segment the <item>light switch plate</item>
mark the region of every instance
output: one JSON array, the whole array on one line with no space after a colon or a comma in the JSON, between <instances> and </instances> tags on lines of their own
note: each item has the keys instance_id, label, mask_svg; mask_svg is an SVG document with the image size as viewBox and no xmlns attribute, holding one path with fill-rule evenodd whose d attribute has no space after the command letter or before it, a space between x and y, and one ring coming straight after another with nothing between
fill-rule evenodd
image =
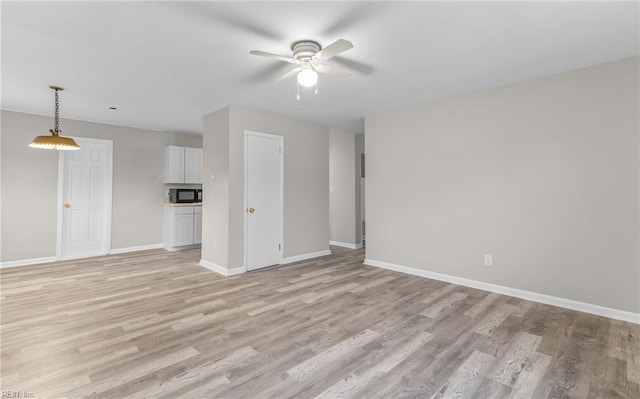
<instances>
[{"instance_id":1,"label":"light switch plate","mask_svg":"<svg viewBox=\"0 0 640 399\"><path fill-rule=\"evenodd\" d=\"M487 266L493 266L493 262L492 255L486 254L484 256L484 265Z\"/></svg>"}]
</instances>

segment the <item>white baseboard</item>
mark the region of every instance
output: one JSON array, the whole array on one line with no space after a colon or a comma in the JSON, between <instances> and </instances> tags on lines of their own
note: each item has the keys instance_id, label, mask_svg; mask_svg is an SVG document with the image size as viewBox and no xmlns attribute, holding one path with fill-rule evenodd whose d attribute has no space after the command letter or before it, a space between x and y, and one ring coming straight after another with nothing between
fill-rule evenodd
<instances>
[{"instance_id":1,"label":"white baseboard","mask_svg":"<svg viewBox=\"0 0 640 399\"><path fill-rule=\"evenodd\" d=\"M560 307L592 314L638 324L640 324L640 314L567 299L503 286L483 282L424 270L370 259L365 259L364 264L403 273L446 282L519 298L541 303Z\"/></svg>"},{"instance_id":2,"label":"white baseboard","mask_svg":"<svg viewBox=\"0 0 640 399\"><path fill-rule=\"evenodd\" d=\"M170 252L174 252L192 249L201 248L201 244L197 244L181 246L175 247L165 246L161 243L161 247Z\"/></svg>"},{"instance_id":3,"label":"white baseboard","mask_svg":"<svg viewBox=\"0 0 640 399\"><path fill-rule=\"evenodd\" d=\"M0 262L0 268L8 268L13 267L33 265L47 263L55 262L57 260L55 256L50 256L52 257L47 257L28 259L12 261L8 261Z\"/></svg>"},{"instance_id":4,"label":"white baseboard","mask_svg":"<svg viewBox=\"0 0 640 399\"><path fill-rule=\"evenodd\" d=\"M154 249L158 249L163 248L163 243L158 243L160 244L151 244L139 246L126 247L122 248L111 249L108 254L121 254L125 253L141 251Z\"/></svg>"},{"instance_id":5,"label":"white baseboard","mask_svg":"<svg viewBox=\"0 0 640 399\"><path fill-rule=\"evenodd\" d=\"M243 267L235 268L228 269L212 262L202 259L201 258L199 265L204 267L212 271L227 277L243 273L246 271Z\"/></svg>"},{"instance_id":6,"label":"white baseboard","mask_svg":"<svg viewBox=\"0 0 640 399\"><path fill-rule=\"evenodd\" d=\"M329 250L324 250L322 251L321 251L309 253L283 258L282 263L283 264L287 264L300 261L323 256L331 255L331 251Z\"/></svg>"},{"instance_id":7,"label":"white baseboard","mask_svg":"<svg viewBox=\"0 0 640 399\"><path fill-rule=\"evenodd\" d=\"M10 261L0 262L0 268L5 268L49 263L57 261L71 260L69 259L59 259L54 256L47 257ZM163 248L163 244L152 244L148 245L111 249L107 254L118 254L141 251L155 249ZM95 256L103 256L103 254L83 256L74 259L82 259Z\"/></svg>"},{"instance_id":8,"label":"white baseboard","mask_svg":"<svg viewBox=\"0 0 640 399\"><path fill-rule=\"evenodd\" d=\"M342 242L334 241L329 241L329 243L330 245L342 247L352 249L357 249L362 248L362 243L357 243L355 244Z\"/></svg>"},{"instance_id":9,"label":"white baseboard","mask_svg":"<svg viewBox=\"0 0 640 399\"><path fill-rule=\"evenodd\" d=\"M236 267L238 268L234 268L228 269L227 276L232 276L240 274L247 272L246 271L244 267Z\"/></svg>"},{"instance_id":10,"label":"white baseboard","mask_svg":"<svg viewBox=\"0 0 640 399\"><path fill-rule=\"evenodd\" d=\"M202 266L212 271L227 277L240 274L247 272L244 267L240 267L228 269L224 267L209 261L201 259L199 263ZM332 255L330 250L320 251L311 253L303 254L285 258L283 259L281 264L287 264L295 262L309 259L328 255Z\"/></svg>"}]
</instances>

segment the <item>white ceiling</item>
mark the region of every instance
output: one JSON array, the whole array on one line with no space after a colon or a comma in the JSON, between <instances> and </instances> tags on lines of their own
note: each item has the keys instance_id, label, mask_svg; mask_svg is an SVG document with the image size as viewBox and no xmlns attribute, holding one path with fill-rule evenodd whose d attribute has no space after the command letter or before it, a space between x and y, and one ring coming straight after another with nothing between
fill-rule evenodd
<instances>
[{"instance_id":1,"label":"white ceiling","mask_svg":"<svg viewBox=\"0 0 640 399\"><path fill-rule=\"evenodd\" d=\"M61 96L61 117L158 130L194 133L202 132L202 116L230 104L253 108L329 125L338 130L361 130L364 115L530 79L632 56L639 54L639 2L387 2L260 2L256 3L204 2L31 2L13 3L2 1L2 108L46 115L52 114L53 96L48 86L54 84L67 88ZM333 62L357 69L351 78L320 76L318 96L305 91L300 102L295 100L295 78L275 85L272 81L293 66L248 54L254 49L289 55L292 41L312 38L325 46L340 38L351 40L355 47Z\"/></svg>"}]
</instances>

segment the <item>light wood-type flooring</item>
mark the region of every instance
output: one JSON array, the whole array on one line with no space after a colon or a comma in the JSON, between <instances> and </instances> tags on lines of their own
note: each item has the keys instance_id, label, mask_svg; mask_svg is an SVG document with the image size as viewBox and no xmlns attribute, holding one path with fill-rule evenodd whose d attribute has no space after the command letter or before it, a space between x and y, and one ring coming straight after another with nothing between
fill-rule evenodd
<instances>
[{"instance_id":1,"label":"light wood-type flooring","mask_svg":"<svg viewBox=\"0 0 640 399\"><path fill-rule=\"evenodd\" d=\"M459 398L640 398L640 326L623 322L362 265L364 251L334 248L334 255L225 278L198 266L199 250L172 253L157 250L1 270L1 389L24 391L36 398L339 398Z\"/></svg>"}]
</instances>

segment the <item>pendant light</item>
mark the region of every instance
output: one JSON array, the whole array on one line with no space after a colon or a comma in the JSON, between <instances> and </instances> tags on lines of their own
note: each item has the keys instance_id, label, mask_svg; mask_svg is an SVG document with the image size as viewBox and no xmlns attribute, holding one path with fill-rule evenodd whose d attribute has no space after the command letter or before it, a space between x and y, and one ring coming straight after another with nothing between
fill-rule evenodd
<instances>
[{"instance_id":1,"label":"pendant light","mask_svg":"<svg viewBox=\"0 0 640 399\"><path fill-rule=\"evenodd\" d=\"M64 150L76 150L80 149L79 145L71 138L60 136L59 123L59 104L58 91L64 90L63 88L55 86L50 86L51 89L55 91L55 111L54 128L50 130L51 135L41 136L37 136L29 145L30 147L43 149Z\"/></svg>"}]
</instances>

